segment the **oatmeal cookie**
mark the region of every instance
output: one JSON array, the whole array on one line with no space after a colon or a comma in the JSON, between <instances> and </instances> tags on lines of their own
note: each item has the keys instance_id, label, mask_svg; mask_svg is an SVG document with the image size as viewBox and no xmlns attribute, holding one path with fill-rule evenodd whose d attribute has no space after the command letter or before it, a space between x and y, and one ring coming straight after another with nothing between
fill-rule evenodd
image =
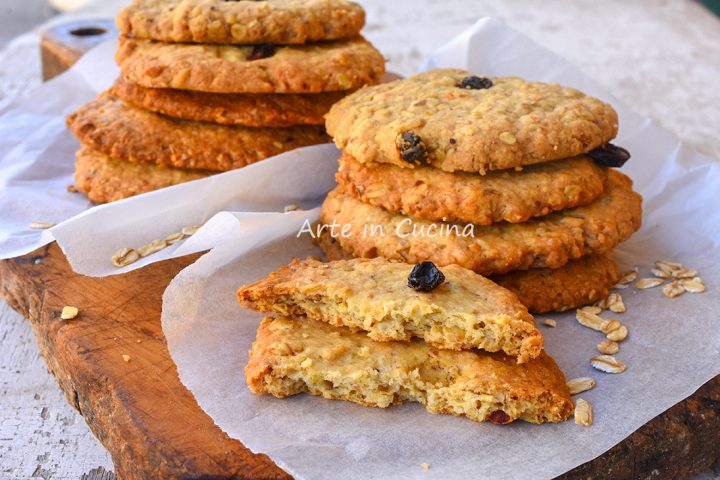
<instances>
[{"instance_id":1,"label":"oatmeal cookie","mask_svg":"<svg viewBox=\"0 0 720 480\"><path fill-rule=\"evenodd\" d=\"M251 127L285 127L299 125L324 125L324 116L329 110L331 106L345 96L345 92L335 92L315 94L217 94L184 90L147 88L129 83L120 77L110 90L111 94L136 107L176 118L227 125L241 125Z\"/></svg>"},{"instance_id":2,"label":"oatmeal cookie","mask_svg":"<svg viewBox=\"0 0 720 480\"><path fill-rule=\"evenodd\" d=\"M490 353L478 350L466 351L440 350L422 342L375 342L363 333L306 318L298 319L266 317L261 323L245 369L246 380L251 392L258 394L270 394L280 398L304 392L330 399L347 400L367 406L382 407L409 402L421 402L430 412L464 416L479 422L489 420L494 423L506 424L518 419L533 423L560 422L573 414L573 404L562 372L551 358L544 352L537 358L518 365L515 358L501 353Z\"/></svg>"},{"instance_id":3,"label":"oatmeal cookie","mask_svg":"<svg viewBox=\"0 0 720 480\"><path fill-rule=\"evenodd\" d=\"M239 168L269 157L304 146L324 143L329 140L322 126L299 126L283 128L252 128L240 126L229 126L174 119L128 105L106 93L82 107L66 119L68 126L82 144L117 160L161 165L178 168L223 171Z\"/></svg>"},{"instance_id":4,"label":"oatmeal cookie","mask_svg":"<svg viewBox=\"0 0 720 480\"><path fill-rule=\"evenodd\" d=\"M336 103L327 116L326 126L337 146L361 162L388 163L410 168L418 164L428 164L449 172L458 171L481 173L567 158L586 153L609 142L617 133L618 115L610 105L573 89L554 84L527 81L517 78L480 78L460 69L443 69L426 72L406 79L361 90Z\"/></svg>"},{"instance_id":5,"label":"oatmeal cookie","mask_svg":"<svg viewBox=\"0 0 720 480\"><path fill-rule=\"evenodd\" d=\"M641 196L633 192L631 179L611 169L604 193L589 205L566 210L518 224L502 223L484 226L479 226L417 220L360 202L344 192L340 187L330 192L323 205L320 219L322 224L335 225L335 238L345 251L357 257L373 258L378 256L409 263L431 261L439 266L457 264L485 276L532 268L559 268L571 260L592 253L606 253L633 234L641 225Z\"/></svg>"},{"instance_id":6,"label":"oatmeal cookie","mask_svg":"<svg viewBox=\"0 0 720 480\"><path fill-rule=\"evenodd\" d=\"M584 156L544 163L527 167L520 172L513 169L490 172L485 175L461 172L450 173L425 165L411 169L401 168L394 165L377 163L361 163L345 153L341 158L336 179L345 192L363 202L418 219L486 225L498 222L522 223L533 217L545 215L552 212L590 203L602 193L607 176L607 169L597 165L590 159Z\"/></svg>"},{"instance_id":7,"label":"oatmeal cookie","mask_svg":"<svg viewBox=\"0 0 720 480\"><path fill-rule=\"evenodd\" d=\"M532 313L537 314L552 312L561 312L591 304L608 295L611 287L617 282L619 275L616 263L609 254L592 254L569 262L565 265L556 269L533 269L517 271L488 277L493 281L516 294L521 303ZM329 261L346 260L354 257L350 254L344 251L336 239L332 238L328 231L324 231L315 241Z\"/></svg>"},{"instance_id":8,"label":"oatmeal cookie","mask_svg":"<svg viewBox=\"0 0 720 480\"><path fill-rule=\"evenodd\" d=\"M361 37L338 41L296 46L253 46L174 44L124 37L120 37L116 58L123 77L131 83L150 88L168 88L217 93L317 93L352 90L379 82L384 73L384 58L371 44Z\"/></svg>"},{"instance_id":9,"label":"oatmeal cookie","mask_svg":"<svg viewBox=\"0 0 720 480\"><path fill-rule=\"evenodd\" d=\"M229 44L233 43L248 44L262 43L295 44L356 36L364 25L365 13L361 6L356 3L344 0L281 0L259 1L195 0L134 0L131 5L121 10L116 20L118 30L123 34L175 43L214 43Z\"/></svg>"},{"instance_id":10,"label":"oatmeal cookie","mask_svg":"<svg viewBox=\"0 0 720 480\"><path fill-rule=\"evenodd\" d=\"M332 324L365 331L371 339L378 341L405 341L417 337L438 348L457 350L477 348L492 352L501 351L516 358L519 364L541 355L543 339L531 316L513 294L474 272L455 265L449 265L442 268L445 281L429 292L418 291L408 286L408 278L414 266L378 258L348 260L326 263L311 259L300 261L296 259L290 264L272 273L266 278L240 288L238 294L239 304L254 310L286 316L304 316Z\"/></svg>"},{"instance_id":11,"label":"oatmeal cookie","mask_svg":"<svg viewBox=\"0 0 720 480\"><path fill-rule=\"evenodd\" d=\"M76 155L74 178L80 191L84 192L90 200L96 203L108 203L155 190L206 177L213 172L203 171L183 170L148 164L140 164L114 160L102 154L83 147Z\"/></svg>"}]
</instances>

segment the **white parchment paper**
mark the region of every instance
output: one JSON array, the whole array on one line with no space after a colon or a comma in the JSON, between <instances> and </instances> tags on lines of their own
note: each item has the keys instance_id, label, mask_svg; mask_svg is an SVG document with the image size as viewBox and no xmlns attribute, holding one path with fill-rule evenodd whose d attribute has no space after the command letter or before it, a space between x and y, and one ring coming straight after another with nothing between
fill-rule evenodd
<instances>
[{"instance_id":1,"label":"white parchment paper","mask_svg":"<svg viewBox=\"0 0 720 480\"><path fill-rule=\"evenodd\" d=\"M258 279L293 258L320 254L307 237L295 238L305 218L304 212L287 213L279 223L276 214L254 214L256 222L241 233L229 228L222 244L181 272L164 293L163 328L181 379L204 409L224 431L255 451L265 453L298 479L381 479L552 478L600 455L654 417L685 398L720 371L720 273L720 211L715 207L720 199L720 163L691 151L671 135L616 101L567 62L493 19L484 19L433 55L427 66L460 66L490 76L515 75L534 80L561 82L612 102L620 114L620 134L616 142L632 151L633 159L622 169L635 179L637 188L645 197L644 228L617 251L625 266L641 265L641 275L648 275L648 266L661 257L699 269L708 289L705 294L687 294L674 299L665 298L659 290L622 290L628 312L615 315L630 327L630 337L622 345L619 356L629 367L621 376L594 371L587 363L603 336L578 325L572 314L556 315L558 328L544 330L547 349L569 378L590 375L598 381L597 389L581 394L594 406L595 424L587 429L570 422L537 426L519 422L502 427L441 415L432 415L416 404L382 410L303 395L283 400L250 394L242 373L261 316L239 308L234 297L238 285ZM422 462L431 465L428 471L421 469Z\"/></svg>"}]
</instances>

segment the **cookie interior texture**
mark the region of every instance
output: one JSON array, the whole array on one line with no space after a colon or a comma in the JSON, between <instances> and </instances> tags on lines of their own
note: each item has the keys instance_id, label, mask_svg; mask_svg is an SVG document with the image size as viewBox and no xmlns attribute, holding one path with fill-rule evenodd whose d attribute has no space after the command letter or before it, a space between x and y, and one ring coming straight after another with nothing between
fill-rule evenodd
<instances>
[{"instance_id":1,"label":"cookie interior texture","mask_svg":"<svg viewBox=\"0 0 720 480\"><path fill-rule=\"evenodd\" d=\"M573 89L554 84L527 81L514 77L490 79L492 86L478 89L462 88L463 81L474 74L460 69L437 69L401 80L361 90L334 105L327 117L327 129L339 148L359 161L388 163L411 168L416 164L429 164L446 171L485 172L568 158L588 152L609 142L617 133L618 115L610 105Z\"/></svg>"},{"instance_id":2,"label":"cookie interior texture","mask_svg":"<svg viewBox=\"0 0 720 480\"><path fill-rule=\"evenodd\" d=\"M523 364L517 364L515 358L499 353L441 350L422 342L375 342L363 333L309 319L274 318L268 317L260 324L245 372L248 387L256 394L268 393L280 398L305 392L331 399L347 400L368 406L384 407L409 402L420 402L431 412L465 416L479 422L488 420L503 424L519 419L534 423L563 421L573 413L573 407L563 374L551 358L543 352L539 357Z\"/></svg>"},{"instance_id":3,"label":"cookie interior texture","mask_svg":"<svg viewBox=\"0 0 720 480\"><path fill-rule=\"evenodd\" d=\"M363 8L356 3L344 0L312 0L233 1L217 0L134 0L132 4L120 11L116 21L119 31L123 34L169 42L228 43L250 44L259 43L298 44L356 36L364 25L365 15Z\"/></svg>"},{"instance_id":4,"label":"cookie interior texture","mask_svg":"<svg viewBox=\"0 0 720 480\"><path fill-rule=\"evenodd\" d=\"M429 292L421 292L408 287L408 277L414 265L390 262L383 259L358 259L328 263L308 259L304 261L296 260L272 273L266 278L238 289L238 299L242 305L255 310L289 316L306 316L337 326L345 326L366 331L371 339L378 341L409 340L415 336L438 348L457 350L477 348L492 352L501 351L517 358L517 362L525 362L540 355L544 340L527 310L514 295L485 278L461 267L450 265L441 269L446 280Z\"/></svg>"},{"instance_id":5,"label":"cookie interior texture","mask_svg":"<svg viewBox=\"0 0 720 480\"><path fill-rule=\"evenodd\" d=\"M173 44L121 36L116 57L123 77L131 83L151 88L169 88L217 93L318 93L351 90L378 83L385 71L383 56L368 42L360 36L349 39L305 45L262 47L268 49L257 52L261 47L248 45Z\"/></svg>"},{"instance_id":6,"label":"cookie interior texture","mask_svg":"<svg viewBox=\"0 0 720 480\"><path fill-rule=\"evenodd\" d=\"M588 204L602 194L607 178L607 169L599 166L586 156L582 156L530 166L520 170L510 169L490 172L485 175L461 172L449 173L427 165L405 168L389 164L360 162L345 153L340 160L337 181L344 191L362 202L418 219L486 225L499 222L519 223L560 210Z\"/></svg>"},{"instance_id":7,"label":"cookie interior texture","mask_svg":"<svg viewBox=\"0 0 720 480\"><path fill-rule=\"evenodd\" d=\"M356 257L374 258L378 256L409 263L429 260L440 266L456 264L486 276L533 268L558 268L577 258L593 253L606 253L628 238L640 227L642 197L632 190L632 182L628 177L616 171L610 171L604 193L589 205L566 210L518 224L502 223L484 226L477 226L420 220L389 212L377 207L362 203L338 188L330 192L323 205L320 219L323 224L350 225L351 235L338 235L336 239L345 251Z\"/></svg>"},{"instance_id":8,"label":"cookie interior texture","mask_svg":"<svg viewBox=\"0 0 720 480\"><path fill-rule=\"evenodd\" d=\"M324 125L324 116L335 103L345 96L346 92L336 92L313 94L219 94L173 89L147 88L127 82L121 76L109 91L112 95L136 107L162 114L175 118L226 125L239 125L251 127L286 127L298 125Z\"/></svg>"}]
</instances>

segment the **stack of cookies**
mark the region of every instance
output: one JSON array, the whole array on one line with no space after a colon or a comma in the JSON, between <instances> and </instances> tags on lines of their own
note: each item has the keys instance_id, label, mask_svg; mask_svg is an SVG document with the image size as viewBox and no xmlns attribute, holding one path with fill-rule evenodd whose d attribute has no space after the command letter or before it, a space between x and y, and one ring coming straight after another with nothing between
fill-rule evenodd
<instances>
[{"instance_id":1,"label":"stack of cookies","mask_svg":"<svg viewBox=\"0 0 720 480\"><path fill-rule=\"evenodd\" d=\"M359 34L364 24L364 11L359 5L345 0L284 0L260 1L188 0L136 0L117 17L120 38L116 58L122 74L112 88L68 117L68 125L83 145L77 155L75 178L79 189L95 202L107 202L241 167L299 147L328 142L323 116L334 103L364 85L378 83L385 70L383 56Z\"/></svg>"},{"instance_id":2,"label":"stack of cookies","mask_svg":"<svg viewBox=\"0 0 720 480\"><path fill-rule=\"evenodd\" d=\"M621 167L630 156L626 151L609 143L617 133L618 116L609 104L560 85L524 81L518 78L484 78L456 68L427 72L407 79L364 89L338 102L327 116L326 128L343 152L337 177L338 187L329 194L322 209L320 244L330 258L380 257L412 263L429 260L440 266L457 264L484 275L516 293L529 310L535 313L566 310L601 300L618 278L617 266L609 255L614 247L631 236L641 225L641 197L633 191L631 179L611 167Z\"/></svg>"},{"instance_id":3,"label":"stack of cookies","mask_svg":"<svg viewBox=\"0 0 720 480\"><path fill-rule=\"evenodd\" d=\"M242 306L279 316L265 318L260 325L245 371L248 386L256 394L270 394L281 398L305 392L331 399L348 400L368 406L384 407L407 402L421 402L431 412L466 416L472 420L506 424L518 419L534 423L563 421L573 414L573 403L562 372L543 349L543 338L527 310L512 293L483 277L457 265L448 265L440 270L429 262L413 265L378 258L344 260L326 263L311 259L293 262L257 282L240 288L237 295Z\"/></svg>"}]
</instances>

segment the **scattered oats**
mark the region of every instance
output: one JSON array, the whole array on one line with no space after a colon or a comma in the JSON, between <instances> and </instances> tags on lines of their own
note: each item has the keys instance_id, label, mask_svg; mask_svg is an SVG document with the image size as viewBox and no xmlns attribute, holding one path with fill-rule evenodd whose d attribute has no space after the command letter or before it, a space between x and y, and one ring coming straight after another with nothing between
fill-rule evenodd
<instances>
[{"instance_id":1,"label":"scattered oats","mask_svg":"<svg viewBox=\"0 0 720 480\"><path fill-rule=\"evenodd\" d=\"M44 222L31 222L33 223L29 223L28 227L31 229L42 230L49 229L55 226L55 224L54 223Z\"/></svg>"},{"instance_id":2,"label":"scattered oats","mask_svg":"<svg viewBox=\"0 0 720 480\"><path fill-rule=\"evenodd\" d=\"M617 342L609 340L605 340L600 343L597 346L598 351L603 354L609 355L613 355L619 352L619 345Z\"/></svg>"},{"instance_id":3,"label":"scattered oats","mask_svg":"<svg viewBox=\"0 0 720 480\"><path fill-rule=\"evenodd\" d=\"M71 306L64 306L61 313L61 319L64 320L71 320L77 317L79 310L77 307Z\"/></svg>"},{"instance_id":4,"label":"scattered oats","mask_svg":"<svg viewBox=\"0 0 720 480\"><path fill-rule=\"evenodd\" d=\"M558 325L557 324L556 320L552 319L544 319L540 322L544 325L548 327L554 328Z\"/></svg>"},{"instance_id":5,"label":"scattered oats","mask_svg":"<svg viewBox=\"0 0 720 480\"><path fill-rule=\"evenodd\" d=\"M167 236L164 240L167 245L172 245L183 239L184 236L182 232L177 232Z\"/></svg>"},{"instance_id":6,"label":"scattered oats","mask_svg":"<svg viewBox=\"0 0 720 480\"><path fill-rule=\"evenodd\" d=\"M591 314L597 315L601 314L603 310L600 306L594 305L592 306L585 306L580 309L584 311Z\"/></svg>"},{"instance_id":7,"label":"scattered oats","mask_svg":"<svg viewBox=\"0 0 720 480\"><path fill-rule=\"evenodd\" d=\"M421 468L425 469L423 470L428 470L430 467L431 466L427 463L423 463L419 465L421 466Z\"/></svg>"},{"instance_id":8,"label":"scattered oats","mask_svg":"<svg viewBox=\"0 0 720 480\"><path fill-rule=\"evenodd\" d=\"M576 402L574 413L574 418L577 425L587 426L591 426L593 422L592 413L592 406L586 401L580 398Z\"/></svg>"},{"instance_id":9,"label":"scattered oats","mask_svg":"<svg viewBox=\"0 0 720 480\"><path fill-rule=\"evenodd\" d=\"M656 266L661 269L666 271L671 272L684 269L683 265L679 263L662 260L657 260L655 263Z\"/></svg>"},{"instance_id":10,"label":"scattered oats","mask_svg":"<svg viewBox=\"0 0 720 480\"><path fill-rule=\"evenodd\" d=\"M600 332L604 332L608 325L609 321L601 318L593 313L587 312L584 310L579 310L575 312L575 317L580 324L585 327L591 328Z\"/></svg>"},{"instance_id":11,"label":"scattered oats","mask_svg":"<svg viewBox=\"0 0 720 480\"><path fill-rule=\"evenodd\" d=\"M141 257L145 257L151 255L160 251L167 247L165 240L155 240L136 249L138 253Z\"/></svg>"},{"instance_id":12,"label":"scattered oats","mask_svg":"<svg viewBox=\"0 0 720 480\"><path fill-rule=\"evenodd\" d=\"M627 284L631 283L637 279L638 273L636 270L633 270L622 273L620 278L617 283L620 284Z\"/></svg>"},{"instance_id":13,"label":"scattered oats","mask_svg":"<svg viewBox=\"0 0 720 480\"><path fill-rule=\"evenodd\" d=\"M602 330L603 333L608 334L615 331L619 329L623 326L618 320L612 319L608 319Z\"/></svg>"},{"instance_id":14,"label":"scattered oats","mask_svg":"<svg viewBox=\"0 0 720 480\"><path fill-rule=\"evenodd\" d=\"M673 275L672 273L673 278L684 279L688 279L692 278L697 277L698 273L698 271L693 269L691 270L687 269L683 269L673 272Z\"/></svg>"},{"instance_id":15,"label":"scattered oats","mask_svg":"<svg viewBox=\"0 0 720 480\"><path fill-rule=\"evenodd\" d=\"M619 290L622 289L626 289L630 287L630 284L624 283L616 283L610 288Z\"/></svg>"},{"instance_id":16,"label":"scattered oats","mask_svg":"<svg viewBox=\"0 0 720 480\"><path fill-rule=\"evenodd\" d=\"M665 279L670 278L671 274L673 273L657 268L651 268L651 273L656 277Z\"/></svg>"},{"instance_id":17,"label":"scattered oats","mask_svg":"<svg viewBox=\"0 0 720 480\"><path fill-rule=\"evenodd\" d=\"M705 290L705 286L704 282L701 278L697 276L691 279L683 279L679 281L684 290L691 293L703 293Z\"/></svg>"},{"instance_id":18,"label":"scattered oats","mask_svg":"<svg viewBox=\"0 0 720 480\"><path fill-rule=\"evenodd\" d=\"M500 133L499 138L501 141L505 143L510 145L515 144L517 140L515 136L509 132L505 131L505 132Z\"/></svg>"},{"instance_id":19,"label":"scattered oats","mask_svg":"<svg viewBox=\"0 0 720 480\"><path fill-rule=\"evenodd\" d=\"M642 278L636 281L636 287L639 289L647 289L656 287L663 284L664 280L660 278Z\"/></svg>"},{"instance_id":20,"label":"scattered oats","mask_svg":"<svg viewBox=\"0 0 720 480\"><path fill-rule=\"evenodd\" d=\"M130 355L124 354L122 356L123 361L127 362L126 363L130 361L131 358Z\"/></svg>"},{"instance_id":21,"label":"scattered oats","mask_svg":"<svg viewBox=\"0 0 720 480\"><path fill-rule=\"evenodd\" d=\"M184 227L182 230L182 234L185 236L191 236L195 234L201 227L203 225L192 225L194 226Z\"/></svg>"},{"instance_id":22,"label":"scattered oats","mask_svg":"<svg viewBox=\"0 0 720 480\"><path fill-rule=\"evenodd\" d=\"M663 294L667 297L672 298L676 297L684 293L685 289L679 280L674 280L668 284L664 286L663 290Z\"/></svg>"},{"instance_id":23,"label":"scattered oats","mask_svg":"<svg viewBox=\"0 0 720 480\"><path fill-rule=\"evenodd\" d=\"M609 355L599 355L601 356L591 357L590 362L591 366L596 369L607 373L611 373L615 374L624 372L626 368L625 364L618 360L614 357Z\"/></svg>"},{"instance_id":24,"label":"scattered oats","mask_svg":"<svg viewBox=\"0 0 720 480\"><path fill-rule=\"evenodd\" d=\"M112 263L117 267L123 267L131 264L140 259L140 254L134 249L126 247L118 250L112 258Z\"/></svg>"},{"instance_id":25,"label":"scattered oats","mask_svg":"<svg viewBox=\"0 0 720 480\"><path fill-rule=\"evenodd\" d=\"M603 319L597 315L583 310L576 310L576 318L578 322L582 325L597 331L604 331L607 326L609 322Z\"/></svg>"},{"instance_id":26,"label":"scattered oats","mask_svg":"<svg viewBox=\"0 0 720 480\"><path fill-rule=\"evenodd\" d=\"M606 338L611 341L615 342L619 342L624 341L627 337L629 333L628 329L625 325L621 325L620 327L607 333ZM607 353L606 351L601 353ZM617 352L612 352L615 353Z\"/></svg>"},{"instance_id":27,"label":"scattered oats","mask_svg":"<svg viewBox=\"0 0 720 480\"><path fill-rule=\"evenodd\" d=\"M278 149L282 149L284 145L283 144L283 143L278 141L274 141L273 143L272 141L273 146Z\"/></svg>"},{"instance_id":28,"label":"scattered oats","mask_svg":"<svg viewBox=\"0 0 720 480\"><path fill-rule=\"evenodd\" d=\"M78 191L79 191L75 185L69 184L66 189L68 193L78 193Z\"/></svg>"},{"instance_id":29,"label":"scattered oats","mask_svg":"<svg viewBox=\"0 0 720 480\"><path fill-rule=\"evenodd\" d=\"M594 379L590 377L580 377L578 378L572 379L566 382L566 384L570 392L570 395L573 395L587 391L592 389L597 385Z\"/></svg>"},{"instance_id":30,"label":"scattered oats","mask_svg":"<svg viewBox=\"0 0 720 480\"><path fill-rule=\"evenodd\" d=\"M307 358L301 363L301 367L304 368L309 368L311 365L312 367L313 362L311 358Z\"/></svg>"},{"instance_id":31,"label":"scattered oats","mask_svg":"<svg viewBox=\"0 0 720 480\"><path fill-rule=\"evenodd\" d=\"M621 295L617 293L611 293L607 299L609 311L610 310L615 313L624 313L626 310L623 299Z\"/></svg>"},{"instance_id":32,"label":"scattered oats","mask_svg":"<svg viewBox=\"0 0 720 480\"><path fill-rule=\"evenodd\" d=\"M601 299L593 305L601 309L601 311L608 308L608 299L606 296L605 298Z\"/></svg>"},{"instance_id":33,"label":"scattered oats","mask_svg":"<svg viewBox=\"0 0 720 480\"><path fill-rule=\"evenodd\" d=\"M286 205L284 208L284 212L286 213L296 211L300 211L304 210L301 206L294 204L289 204L291 205Z\"/></svg>"}]
</instances>

